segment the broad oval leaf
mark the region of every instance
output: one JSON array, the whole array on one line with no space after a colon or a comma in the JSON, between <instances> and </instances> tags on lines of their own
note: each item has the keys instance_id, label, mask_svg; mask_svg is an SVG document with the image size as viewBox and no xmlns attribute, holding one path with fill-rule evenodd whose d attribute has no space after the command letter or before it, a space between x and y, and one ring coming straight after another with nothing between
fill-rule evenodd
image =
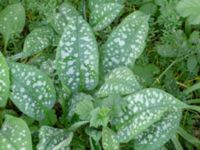
<instances>
[{"instance_id":1,"label":"broad oval leaf","mask_svg":"<svg viewBox=\"0 0 200 150\"><path fill-rule=\"evenodd\" d=\"M137 91L141 89L141 87L136 78L131 70L125 67L121 67L114 69L109 75L106 79L104 84L101 87L97 93L97 96L100 97L104 97L108 96L112 94L118 94L124 96L122 95L127 95Z\"/></svg>"},{"instance_id":2,"label":"broad oval leaf","mask_svg":"<svg viewBox=\"0 0 200 150\"><path fill-rule=\"evenodd\" d=\"M177 6L177 10L180 15L184 17L188 17L189 22L192 24L197 25L195 24L200 24L200 0L183 0L179 2Z\"/></svg>"},{"instance_id":3,"label":"broad oval leaf","mask_svg":"<svg viewBox=\"0 0 200 150\"><path fill-rule=\"evenodd\" d=\"M69 145L72 139L73 135L73 133L72 132L68 132L62 129L59 129L51 127L46 126L42 126L39 132L39 144L37 146L37 150L70 150Z\"/></svg>"},{"instance_id":4,"label":"broad oval leaf","mask_svg":"<svg viewBox=\"0 0 200 150\"><path fill-rule=\"evenodd\" d=\"M37 53L38 52L39 52L51 45L53 41L54 35L54 33L51 27L47 26L42 26L44 27L40 27L35 29L26 37L23 48L23 52L25 56L29 56Z\"/></svg>"},{"instance_id":5,"label":"broad oval leaf","mask_svg":"<svg viewBox=\"0 0 200 150\"><path fill-rule=\"evenodd\" d=\"M119 26L112 32L107 41L103 46L102 49L102 60L104 72L107 73L116 68L120 66L127 66L132 67L134 64L136 59L140 56L144 49L145 45L145 39L146 39L149 26L148 25L148 20L149 16L141 12L137 11L125 18Z\"/></svg>"},{"instance_id":6,"label":"broad oval leaf","mask_svg":"<svg viewBox=\"0 0 200 150\"><path fill-rule=\"evenodd\" d=\"M3 150L32 150L32 145L31 134L29 129L25 121L19 118L14 117L9 115L6 115L5 120L3 124L2 128L0 131L0 149Z\"/></svg>"},{"instance_id":7,"label":"broad oval leaf","mask_svg":"<svg viewBox=\"0 0 200 150\"><path fill-rule=\"evenodd\" d=\"M70 99L69 102L69 106L68 110L69 108L68 114L68 118L71 119L74 115L76 113L77 107L80 102L87 101L91 101L93 100L92 96L88 95L84 93L76 93L78 94L74 94Z\"/></svg>"},{"instance_id":8,"label":"broad oval leaf","mask_svg":"<svg viewBox=\"0 0 200 150\"><path fill-rule=\"evenodd\" d=\"M135 150L153 150L157 149L162 146L167 142L168 142L171 137L175 134L179 126L179 125L181 118L182 115L181 110L178 110L174 111L170 111L165 113L165 114L160 121L152 125L149 129L137 136L135 144Z\"/></svg>"},{"instance_id":9,"label":"broad oval leaf","mask_svg":"<svg viewBox=\"0 0 200 150\"><path fill-rule=\"evenodd\" d=\"M125 118L127 122L122 125L118 130L117 134L117 138L119 142L127 142L134 138L141 133L150 127L151 125L160 120L164 113L167 109L163 108L159 108L155 109L150 109L137 114L130 119L128 115L125 116ZM123 123L123 120L122 121Z\"/></svg>"},{"instance_id":10,"label":"broad oval leaf","mask_svg":"<svg viewBox=\"0 0 200 150\"><path fill-rule=\"evenodd\" d=\"M53 14L51 20L50 18L50 22L53 27L57 33L62 35L64 31L67 26L67 25L70 21L71 20L77 19L76 18L77 16L81 16L79 14L73 6L67 3L64 3L60 6L59 11L59 12Z\"/></svg>"},{"instance_id":11,"label":"broad oval leaf","mask_svg":"<svg viewBox=\"0 0 200 150\"><path fill-rule=\"evenodd\" d=\"M7 44L8 40L15 34L20 34L18 33L22 32L23 28L25 24L25 11L23 5L19 3L20 4L15 4L9 5L3 10L0 13L0 33L2 33L5 41L5 44Z\"/></svg>"},{"instance_id":12,"label":"broad oval leaf","mask_svg":"<svg viewBox=\"0 0 200 150\"><path fill-rule=\"evenodd\" d=\"M97 45L95 38L92 31L90 27L85 20L81 17L77 17L76 19L72 20L71 21L66 27L61 39L59 45L57 49L56 64L57 71L61 81L64 85L66 85L74 92L86 90L86 91L91 90L95 88L98 82L99 71L99 57Z\"/></svg>"},{"instance_id":13,"label":"broad oval leaf","mask_svg":"<svg viewBox=\"0 0 200 150\"><path fill-rule=\"evenodd\" d=\"M117 3L113 1L113 2L98 0L93 0L89 2L91 3L90 6L91 6L90 11L91 9L90 18L90 22L93 27L94 30L97 31L104 29L106 27L112 23L113 21L119 14L123 8L124 6L121 4Z\"/></svg>"},{"instance_id":14,"label":"broad oval leaf","mask_svg":"<svg viewBox=\"0 0 200 150\"><path fill-rule=\"evenodd\" d=\"M161 118L166 111L173 110L181 110L188 107L187 105L176 99L176 98L169 94L161 90L152 88L148 88L150 89L145 89L135 93L131 95L125 96L124 100L127 104L126 103L127 107L126 110L117 118L113 121L118 130L118 137L119 141L124 142L126 142L135 137L153 124Z\"/></svg>"},{"instance_id":15,"label":"broad oval leaf","mask_svg":"<svg viewBox=\"0 0 200 150\"><path fill-rule=\"evenodd\" d=\"M45 114L48 110L52 108L55 102L56 98L55 90L52 82L48 76L39 70L32 66L18 63L10 63L11 73L11 87L12 93L11 91L10 97L14 104L25 114L37 120L40 120L44 118Z\"/></svg>"},{"instance_id":16,"label":"broad oval leaf","mask_svg":"<svg viewBox=\"0 0 200 150\"><path fill-rule=\"evenodd\" d=\"M89 122L90 118L90 113L94 108L93 104L91 100L83 100L77 104L76 109L76 114L78 114L81 120L88 120Z\"/></svg>"},{"instance_id":17,"label":"broad oval leaf","mask_svg":"<svg viewBox=\"0 0 200 150\"><path fill-rule=\"evenodd\" d=\"M9 94L10 83L9 76L9 70L5 59L1 52L0 53L0 107L4 107L6 105Z\"/></svg>"},{"instance_id":18,"label":"broad oval leaf","mask_svg":"<svg viewBox=\"0 0 200 150\"><path fill-rule=\"evenodd\" d=\"M102 143L104 150L119 150L119 142L117 141L115 133L110 129L108 127L104 127L102 133Z\"/></svg>"}]
</instances>

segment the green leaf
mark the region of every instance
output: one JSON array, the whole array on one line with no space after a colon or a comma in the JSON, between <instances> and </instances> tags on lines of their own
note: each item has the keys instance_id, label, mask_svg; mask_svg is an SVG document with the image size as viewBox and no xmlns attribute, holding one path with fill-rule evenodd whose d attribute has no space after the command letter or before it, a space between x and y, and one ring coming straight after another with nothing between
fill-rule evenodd
<instances>
[{"instance_id":1,"label":"green leaf","mask_svg":"<svg viewBox=\"0 0 200 150\"><path fill-rule=\"evenodd\" d=\"M81 121L77 122L70 126L67 130L67 131L74 132L79 128L84 125L88 123L88 121Z\"/></svg>"},{"instance_id":2,"label":"green leaf","mask_svg":"<svg viewBox=\"0 0 200 150\"><path fill-rule=\"evenodd\" d=\"M196 83L189 87L182 92L186 95L187 95L195 91L200 89L200 82L199 82L197 83Z\"/></svg>"},{"instance_id":3,"label":"green leaf","mask_svg":"<svg viewBox=\"0 0 200 150\"><path fill-rule=\"evenodd\" d=\"M39 144L37 146L37 150L69 150L69 145L72 139L73 135L73 133L71 132L66 132L65 130L61 129L54 128L46 126L42 126L39 132Z\"/></svg>"},{"instance_id":4,"label":"green leaf","mask_svg":"<svg viewBox=\"0 0 200 150\"><path fill-rule=\"evenodd\" d=\"M127 104L126 103L127 107L122 114L113 121L113 124L117 127L118 131L118 138L120 142L126 142L134 138L139 134L144 131L153 124L161 118L166 111L171 110L175 110L179 109L180 110L184 108L188 108L188 106L175 98L171 95L161 90L152 88L148 88L150 89L145 89L128 96L125 97L124 100Z\"/></svg>"},{"instance_id":5,"label":"green leaf","mask_svg":"<svg viewBox=\"0 0 200 150\"><path fill-rule=\"evenodd\" d=\"M10 97L14 104L25 114L37 120L40 120L44 118L46 112L52 108L55 102L56 98L55 90L52 82L48 76L39 70L32 66L18 63L10 63L11 73L11 80L12 84L11 87L12 93L11 91Z\"/></svg>"},{"instance_id":6,"label":"green leaf","mask_svg":"<svg viewBox=\"0 0 200 150\"><path fill-rule=\"evenodd\" d=\"M179 2L177 6L177 10L179 14L183 17L188 17L188 22L189 20L190 24L194 24L195 25L200 24L200 0L183 0Z\"/></svg>"},{"instance_id":7,"label":"green leaf","mask_svg":"<svg viewBox=\"0 0 200 150\"><path fill-rule=\"evenodd\" d=\"M77 18L73 20L67 25L60 41L60 43L57 49L56 64L58 74L63 84L68 86L74 92L86 90L86 91L91 90L93 90L96 86L98 82L98 78L99 74L98 70L99 66L99 57L97 45L95 38L92 31L90 27L85 20L81 17L77 17Z\"/></svg>"},{"instance_id":8,"label":"green leaf","mask_svg":"<svg viewBox=\"0 0 200 150\"><path fill-rule=\"evenodd\" d=\"M110 129L108 127L104 127L102 133L102 143L104 150L119 150L119 144L117 140L114 132Z\"/></svg>"},{"instance_id":9,"label":"green leaf","mask_svg":"<svg viewBox=\"0 0 200 150\"><path fill-rule=\"evenodd\" d=\"M138 136L135 143L135 150L154 150L162 146L167 142L169 141L169 139L173 137L177 130L178 129L181 118L181 112L182 111L179 110L175 111L167 112L160 121L153 125L147 130Z\"/></svg>"},{"instance_id":10,"label":"green leaf","mask_svg":"<svg viewBox=\"0 0 200 150\"><path fill-rule=\"evenodd\" d=\"M3 124L2 128L0 131L0 149L3 150L32 150L32 145L31 134L27 125L25 121L19 118L14 117L9 115L6 115L5 120Z\"/></svg>"},{"instance_id":11,"label":"green leaf","mask_svg":"<svg viewBox=\"0 0 200 150\"><path fill-rule=\"evenodd\" d=\"M59 8L59 11L58 12L53 14L49 19L50 19L50 22L53 27L57 33L62 35L65 30L65 29L70 21L71 20L77 19L76 18L77 16L81 16L79 14L73 6L67 3L63 3Z\"/></svg>"},{"instance_id":12,"label":"green leaf","mask_svg":"<svg viewBox=\"0 0 200 150\"><path fill-rule=\"evenodd\" d=\"M197 56L193 55L189 57L187 61L187 67L190 73L191 72L192 73L197 66L198 62L196 57Z\"/></svg>"},{"instance_id":13,"label":"green leaf","mask_svg":"<svg viewBox=\"0 0 200 150\"><path fill-rule=\"evenodd\" d=\"M138 11L136 11L125 18L119 26L112 32L104 46L102 48L102 58L103 68L105 73L109 72L114 69L120 66L126 66L133 67L134 64L136 59L140 56L144 49L145 45L145 39L146 39L149 26L148 25L148 19L149 17L143 13Z\"/></svg>"},{"instance_id":14,"label":"green leaf","mask_svg":"<svg viewBox=\"0 0 200 150\"><path fill-rule=\"evenodd\" d=\"M98 107L92 111L91 112L90 126L92 127L96 127L97 129L97 127L102 125L103 126L107 126L109 119L109 114L108 114L110 110L111 109L105 108L107 107L103 107L101 108Z\"/></svg>"},{"instance_id":15,"label":"green leaf","mask_svg":"<svg viewBox=\"0 0 200 150\"><path fill-rule=\"evenodd\" d=\"M154 3L150 2L149 3L143 4L140 8L139 10L145 13L150 15L154 15L157 11L157 7Z\"/></svg>"},{"instance_id":16,"label":"green leaf","mask_svg":"<svg viewBox=\"0 0 200 150\"><path fill-rule=\"evenodd\" d=\"M85 132L87 132L85 133L97 142L100 141L100 140L102 136L102 131L97 130L99 129L91 128L86 128Z\"/></svg>"},{"instance_id":17,"label":"green leaf","mask_svg":"<svg viewBox=\"0 0 200 150\"><path fill-rule=\"evenodd\" d=\"M79 102L76 107L76 112L79 116L81 120L89 120L90 118L90 113L94 108L93 104L91 100L84 100L80 102Z\"/></svg>"},{"instance_id":18,"label":"green leaf","mask_svg":"<svg viewBox=\"0 0 200 150\"><path fill-rule=\"evenodd\" d=\"M97 31L104 29L106 27L111 24L114 20L119 14L122 10L124 6L123 5L118 3L113 0L112 1L104 0L105 1L99 0L90 0L90 11L91 9L90 16L90 22L93 27L94 30Z\"/></svg>"},{"instance_id":19,"label":"green leaf","mask_svg":"<svg viewBox=\"0 0 200 150\"><path fill-rule=\"evenodd\" d=\"M25 56L29 56L37 53L41 51L51 45L53 41L54 35L54 33L51 27L47 26L45 26L37 28L32 31L31 32L26 38L24 44L23 51Z\"/></svg>"},{"instance_id":20,"label":"green leaf","mask_svg":"<svg viewBox=\"0 0 200 150\"><path fill-rule=\"evenodd\" d=\"M74 94L70 99L69 102L69 106L68 110L69 108L68 114L68 118L71 119L74 115L76 111L77 107L77 104L78 106L79 102L86 101L93 101L93 100L92 96L88 95L84 93L76 93L78 94Z\"/></svg>"},{"instance_id":21,"label":"green leaf","mask_svg":"<svg viewBox=\"0 0 200 150\"><path fill-rule=\"evenodd\" d=\"M111 117L116 117L123 112L123 107L124 107L126 103L124 102L122 97L116 94L111 94L113 95L110 95L107 97L103 99L99 99L99 101L96 100L95 102L98 102L97 105L100 106L106 107L110 109L110 113L109 113Z\"/></svg>"},{"instance_id":22,"label":"green leaf","mask_svg":"<svg viewBox=\"0 0 200 150\"><path fill-rule=\"evenodd\" d=\"M9 76L9 70L5 59L1 52L0 53L0 107L4 107L6 105L9 94L10 83Z\"/></svg>"},{"instance_id":23,"label":"green leaf","mask_svg":"<svg viewBox=\"0 0 200 150\"><path fill-rule=\"evenodd\" d=\"M18 34L22 31L25 24L25 11L23 6L19 3L19 4L8 5L5 9L0 12L0 33L2 33L5 41L6 47L8 42L8 41L14 34Z\"/></svg>"},{"instance_id":24,"label":"green leaf","mask_svg":"<svg viewBox=\"0 0 200 150\"><path fill-rule=\"evenodd\" d=\"M134 75L131 70L125 67L121 67L114 69L109 75L106 79L104 84L101 87L97 93L97 96L100 97L104 97L108 96L112 94L117 94L121 95L121 96L130 94L137 91L141 89L141 87L137 81L135 76Z\"/></svg>"}]
</instances>

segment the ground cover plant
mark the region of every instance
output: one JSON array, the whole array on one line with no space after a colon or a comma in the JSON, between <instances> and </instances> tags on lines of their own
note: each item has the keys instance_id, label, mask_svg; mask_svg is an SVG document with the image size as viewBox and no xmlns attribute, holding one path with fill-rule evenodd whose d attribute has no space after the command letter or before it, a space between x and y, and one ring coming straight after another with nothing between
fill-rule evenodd
<instances>
[{"instance_id":1,"label":"ground cover plant","mask_svg":"<svg viewBox=\"0 0 200 150\"><path fill-rule=\"evenodd\" d=\"M200 15L200 0L0 0L0 7L0 121L0 150L114 150L200 150L200 79L199 75L200 63Z\"/></svg>"}]
</instances>

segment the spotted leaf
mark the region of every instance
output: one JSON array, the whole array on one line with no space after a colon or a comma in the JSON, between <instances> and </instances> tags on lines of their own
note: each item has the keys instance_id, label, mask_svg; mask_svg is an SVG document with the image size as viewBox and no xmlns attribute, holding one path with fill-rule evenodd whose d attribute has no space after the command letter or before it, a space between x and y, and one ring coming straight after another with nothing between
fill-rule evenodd
<instances>
[{"instance_id":1,"label":"spotted leaf","mask_svg":"<svg viewBox=\"0 0 200 150\"><path fill-rule=\"evenodd\" d=\"M11 91L10 97L14 104L25 114L37 120L40 120L44 118L46 112L52 108L55 102L56 98L55 90L52 82L47 75L42 72L34 67L32 66L22 64L18 63L10 63L11 73L11 80L12 84L11 87L12 93Z\"/></svg>"},{"instance_id":2,"label":"spotted leaf","mask_svg":"<svg viewBox=\"0 0 200 150\"><path fill-rule=\"evenodd\" d=\"M28 55L28 56L39 52L51 45L54 37L54 33L51 27L47 26L42 26L44 27L37 28L32 31L26 38L25 40L23 49L24 55Z\"/></svg>"},{"instance_id":3,"label":"spotted leaf","mask_svg":"<svg viewBox=\"0 0 200 150\"><path fill-rule=\"evenodd\" d=\"M6 115L5 120L3 124L2 128L0 131L0 149L3 150L32 150L32 145L31 134L27 125L25 121L19 118L14 117L9 115Z\"/></svg>"},{"instance_id":4,"label":"spotted leaf","mask_svg":"<svg viewBox=\"0 0 200 150\"><path fill-rule=\"evenodd\" d=\"M58 74L63 84L68 86L73 92L87 90L91 90L95 88L98 82L98 77L99 57L98 53L97 44L94 36L90 27L87 23L82 17L77 17L76 19L71 21L66 27L66 29L63 34L59 45L57 49L56 64Z\"/></svg>"},{"instance_id":5,"label":"spotted leaf","mask_svg":"<svg viewBox=\"0 0 200 150\"><path fill-rule=\"evenodd\" d=\"M116 94L125 95L130 94L137 91L141 89L141 87L136 79L136 78L133 74L131 70L125 67L121 67L114 69L109 75L105 82L101 87L97 93L97 96L101 97L105 97L110 95L112 94Z\"/></svg>"},{"instance_id":6,"label":"spotted leaf","mask_svg":"<svg viewBox=\"0 0 200 150\"><path fill-rule=\"evenodd\" d=\"M181 102L171 95L161 90L152 88L148 88L150 89L145 89L131 95L125 96L124 100L127 104L126 103L127 107L121 115L112 122L116 125L116 126L118 130L118 138L120 142L126 142L134 138L139 134L144 131L152 125L157 121L159 121L166 111L173 110L180 110L188 107L187 105Z\"/></svg>"},{"instance_id":7,"label":"spotted leaf","mask_svg":"<svg viewBox=\"0 0 200 150\"><path fill-rule=\"evenodd\" d=\"M20 34L18 33L22 32L23 28L25 24L25 11L23 6L19 3L19 4L8 5L5 9L0 12L0 33L2 33L5 41L5 44L7 44L8 40L15 34Z\"/></svg>"},{"instance_id":8,"label":"spotted leaf","mask_svg":"<svg viewBox=\"0 0 200 150\"><path fill-rule=\"evenodd\" d=\"M75 113L77 109L77 107L80 102L87 101L92 101L93 99L91 96L83 93L76 93L78 94L74 94L70 99L69 102L69 106L68 110L69 108L68 114L68 118L71 119Z\"/></svg>"},{"instance_id":9,"label":"spotted leaf","mask_svg":"<svg viewBox=\"0 0 200 150\"><path fill-rule=\"evenodd\" d=\"M180 110L176 110L176 111L167 112L162 118L160 121L152 125L149 129L137 136L135 144L135 150L153 150L157 149L162 146L167 142L168 142L170 138L172 138L178 129L181 118L181 112Z\"/></svg>"},{"instance_id":10,"label":"spotted leaf","mask_svg":"<svg viewBox=\"0 0 200 150\"><path fill-rule=\"evenodd\" d=\"M66 132L65 130L61 129L54 128L46 126L42 126L39 132L39 144L37 146L37 150L70 150L69 145L72 139L73 135L73 133L71 132Z\"/></svg>"},{"instance_id":11,"label":"spotted leaf","mask_svg":"<svg viewBox=\"0 0 200 150\"><path fill-rule=\"evenodd\" d=\"M127 142L129 141L145 130L157 121L159 121L166 110L167 109L161 108L160 108L155 109L150 109L137 114L138 115L133 116L130 120L126 114L125 119L127 122L122 125L119 129L117 133L117 138L119 142Z\"/></svg>"},{"instance_id":12,"label":"spotted leaf","mask_svg":"<svg viewBox=\"0 0 200 150\"><path fill-rule=\"evenodd\" d=\"M104 150L119 150L119 144L116 138L116 136L114 132L110 129L108 127L104 127L102 133L102 143Z\"/></svg>"},{"instance_id":13,"label":"spotted leaf","mask_svg":"<svg viewBox=\"0 0 200 150\"><path fill-rule=\"evenodd\" d=\"M1 53L0 51L0 107L4 107L6 104L8 98L10 85L9 74L8 67L4 57Z\"/></svg>"},{"instance_id":14,"label":"spotted leaf","mask_svg":"<svg viewBox=\"0 0 200 150\"><path fill-rule=\"evenodd\" d=\"M67 3L63 3L60 7L58 12L53 14L51 20L50 18L50 23L51 23L56 32L62 35L64 31L67 26L67 24L71 21L69 20L74 20L78 15L79 17L79 14L74 7Z\"/></svg>"},{"instance_id":15,"label":"spotted leaf","mask_svg":"<svg viewBox=\"0 0 200 150\"><path fill-rule=\"evenodd\" d=\"M113 21L119 14L123 8L124 6L121 4L120 4L113 0L112 1L104 0L105 1L99 0L90 0L90 11L91 9L90 18L90 22L93 27L94 30L97 31L104 29L106 27L112 23Z\"/></svg>"},{"instance_id":16,"label":"spotted leaf","mask_svg":"<svg viewBox=\"0 0 200 150\"><path fill-rule=\"evenodd\" d=\"M127 66L132 67L134 64L136 59L140 56L144 49L145 45L145 39L146 39L149 26L148 25L148 16L142 12L136 11L125 18L122 22L111 34L106 42L102 48L102 58L103 68L105 73L109 72L115 68L119 67L120 66Z\"/></svg>"}]
</instances>

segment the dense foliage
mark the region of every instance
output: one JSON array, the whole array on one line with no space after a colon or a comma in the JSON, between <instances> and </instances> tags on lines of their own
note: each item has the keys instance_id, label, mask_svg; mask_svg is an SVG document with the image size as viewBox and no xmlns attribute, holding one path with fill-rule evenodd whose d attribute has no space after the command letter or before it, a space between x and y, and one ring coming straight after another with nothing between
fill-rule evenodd
<instances>
[{"instance_id":1,"label":"dense foliage","mask_svg":"<svg viewBox=\"0 0 200 150\"><path fill-rule=\"evenodd\" d=\"M200 71L200 0L0 0L0 36L1 40L0 67L0 150L84 150L88 149L95 150L190 150L200 149L200 79L199 75Z\"/></svg>"}]
</instances>

